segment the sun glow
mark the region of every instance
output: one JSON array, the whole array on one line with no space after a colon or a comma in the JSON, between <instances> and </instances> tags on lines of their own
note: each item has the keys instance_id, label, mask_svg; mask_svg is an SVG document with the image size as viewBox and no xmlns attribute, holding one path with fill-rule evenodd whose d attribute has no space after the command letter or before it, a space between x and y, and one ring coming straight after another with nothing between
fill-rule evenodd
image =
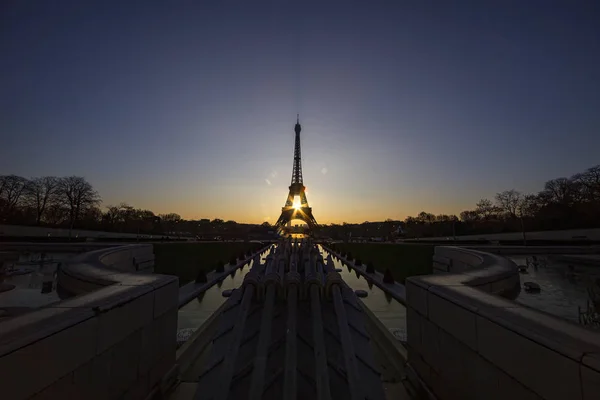
<instances>
[{"instance_id":1,"label":"sun glow","mask_svg":"<svg viewBox=\"0 0 600 400\"><path fill-rule=\"evenodd\" d=\"M293 208L297 210L301 208L300 197L301 196L294 196L293 204Z\"/></svg>"}]
</instances>

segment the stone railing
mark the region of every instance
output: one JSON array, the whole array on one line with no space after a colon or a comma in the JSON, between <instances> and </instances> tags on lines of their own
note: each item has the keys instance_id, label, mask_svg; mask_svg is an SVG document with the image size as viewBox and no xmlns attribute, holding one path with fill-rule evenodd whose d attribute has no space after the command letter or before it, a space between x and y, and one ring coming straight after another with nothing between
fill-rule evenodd
<instances>
[{"instance_id":1,"label":"stone railing","mask_svg":"<svg viewBox=\"0 0 600 400\"><path fill-rule=\"evenodd\" d=\"M92 251L76 256L60 267L58 271L57 284L62 291L76 295L93 291L114 283L117 275L125 273L152 272L154 265L153 245L148 244L140 245L127 245Z\"/></svg>"},{"instance_id":2,"label":"stone railing","mask_svg":"<svg viewBox=\"0 0 600 400\"><path fill-rule=\"evenodd\" d=\"M61 267L58 281L73 293L81 295L5 321L0 326L0 369L2 397L8 399L45 398L141 399L158 390L175 369L175 356L178 301L178 278L173 276L134 273L122 271L135 271L133 257L148 268L151 264L152 245L131 245L94 251L77 256Z\"/></svg>"},{"instance_id":3,"label":"stone railing","mask_svg":"<svg viewBox=\"0 0 600 400\"><path fill-rule=\"evenodd\" d=\"M500 296L509 296L520 285L518 272L514 263L499 256L474 250L441 246L436 248L434 258L434 271L447 273L406 279L407 303L408 364L431 394L441 399L600 399L600 335L575 324L518 304Z\"/></svg>"}]
</instances>

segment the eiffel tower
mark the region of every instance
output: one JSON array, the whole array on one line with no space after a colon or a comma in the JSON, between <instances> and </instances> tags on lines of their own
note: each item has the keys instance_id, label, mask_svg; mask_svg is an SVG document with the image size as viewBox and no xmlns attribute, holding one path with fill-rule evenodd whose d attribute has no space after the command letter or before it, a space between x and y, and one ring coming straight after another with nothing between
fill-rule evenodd
<instances>
[{"instance_id":1,"label":"eiffel tower","mask_svg":"<svg viewBox=\"0 0 600 400\"><path fill-rule=\"evenodd\" d=\"M280 228L294 219L298 219L307 223L310 229L315 229L318 225L312 213L312 209L308 204L303 183L301 163L301 154L300 137L301 127L298 116L295 128L295 141L294 160L291 184L289 187L289 193L285 205L282 209L281 215L275 225L276 227ZM295 195L299 197L299 203L294 203Z\"/></svg>"}]
</instances>

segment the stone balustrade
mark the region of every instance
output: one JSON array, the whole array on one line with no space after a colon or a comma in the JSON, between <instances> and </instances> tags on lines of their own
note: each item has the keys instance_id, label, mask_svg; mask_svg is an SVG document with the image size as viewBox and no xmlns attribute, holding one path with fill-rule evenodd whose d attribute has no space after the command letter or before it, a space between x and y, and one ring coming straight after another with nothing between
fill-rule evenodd
<instances>
[{"instance_id":1,"label":"stone balustrade","mask_svg":"<svg viewBox=\"0 0 600 400\"><path fill-rule=\"evenodd\" d=\"M440 399L600 399L600 335L575 324L518 304L502 296L510 296L520 284L518 270L513 262L499 256L470 249L438 246L434 256L434 275L407 278L406 282L407 302L408 364L416 373L418 382Z\"/></svg>"},{"instance_id":2,"label":"stone balustrade","mask_svg":"<svg viewBox=\"0 0 600 400\"><path fill-rule=\"evenodd\" d=\"M77 296L41 309L7 320L0 325L0 369L2 398L13 399L40 398L141 399L156 391L175 368L176 337L178 302L178 277L134 272L141 269L151 271L153 263L152 244L122 246L98 250L76 256L59 269L59 284Z\"/></svg>"},{"instance_id":3,"label":"stone balustrade","mask_svg":"<svg viewBox=\"0 0 600 400\"><path fill-rule=\"evenodd\" d=\"M141 245L130 245L114 247L92 251L75 256L61 266L58 271L57 283L62 291L76 295L93 291L114 283L117 275L122 278L124 273L135 274L139 272L152 273L154 264L153 244L143 244Z\"/></svg>"}]
</instances>

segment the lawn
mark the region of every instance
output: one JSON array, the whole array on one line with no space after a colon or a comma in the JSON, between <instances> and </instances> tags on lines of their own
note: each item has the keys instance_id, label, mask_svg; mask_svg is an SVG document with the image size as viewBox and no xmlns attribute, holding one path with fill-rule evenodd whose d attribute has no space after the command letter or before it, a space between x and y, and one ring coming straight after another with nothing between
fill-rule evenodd
<instances>
[{"instance_id":1,"label":"lawn","mask_svg":"<svg viewBox=\"0 0 600 400\"><path fill-rule=\"evenodd\" d=\"M228 242L217 242L199 243L166 243L154 244L155 264L154 272L162 274L177 275L179 279L180 286L195 279L201 269L207 272L215 269L219 261L227 264L232 257L236 257L250 250L256 250L263 246L256 243Z\"/></svg>"},{"instance_id":2,"label":"lawn","mask_svg":"<svg viewBox=\"0 0 600 400\"><path fill-rule=\"evenodd\" d=\"M404 283L406 277L415 275L432 274L432 258L435 246L427 244L397 244L375 243L337 243L333 246L339 251L344 252L351 252L353 259L360 259L364 265L372 262L376 270L383 273L388 267L397 282Z\"/></svg>"}]
</instances>

